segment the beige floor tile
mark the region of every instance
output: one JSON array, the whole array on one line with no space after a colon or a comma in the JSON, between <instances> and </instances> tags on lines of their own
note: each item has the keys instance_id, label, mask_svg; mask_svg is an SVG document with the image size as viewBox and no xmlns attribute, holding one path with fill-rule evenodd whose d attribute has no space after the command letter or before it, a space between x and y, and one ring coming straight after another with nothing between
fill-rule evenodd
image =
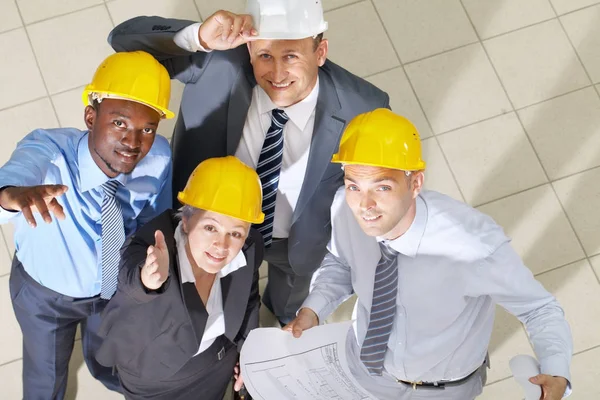
<instances>
[{"instance_id":1,"label":"beige floor tile","mask_svg":"<svg viewBox=\"0 0 600 400\"><path fill-rule=\"evenodd\" d=\"M265 261L264 260L259 268L259 274L260 278L264 278L268 277L268 263Z\"/></svg>"},{"instance_id":2,"label":"beige floor tile","mask_svg":"<svg viewBox=\"0 0 600 400\"><path fill-rule=\"evenodd\" d=\"M513 378L509 378L504 380L484 387L483 393L476 400L524 400L524 393L520 385Z\"/></svg>"},{"instance_id":3,"label":"beige floor tile","mask_svg":"<svg viewBox=\"0 0 600 400\"><path fill-rule=\"evenodd\" d=\"M154 15L168 18L187 19L185 20L199 21L200 17L193 0L113 0L105 2L115 25L119 24L131 18L141 15Z\"/></svg>"},{"instance_id":4,"label":"beige floor tile","mask_svg":"<svg viewBox=\"0 0 600 400\"><path fill-rule=\"evenodd\" d=\"M600 3L599 5L581 10L561 17L563 25L575 48L592 79L596 83L600 82Z\"/></svg>"},{"instance_id":5,"label":"beige floor tile","mask_svg":"<svg viewBox=\"0 0 600 400\"><path fill-rule=\"evenodd\" d=\"M0 364L6 363L18 359L22 357L22 346L21 331L13 311L9 290L9 274L0 278L0 320L2 324L2 328L0 331Z\"/></svg>"},{"instance_id":6,"label":"beige floor tile","mask_svg":"<svg viewBox=\"0 0 600 400\"><path fill-rule=\"evenodd\" d=\"M117 393L110 391L104 387L104 385L92 377L84 361L81 345L81 341L76 341L75 344L69 366L69 373L66 398L76 400L122 400L123 396Z\"/></svg>"},{"instance_id":7,"label":"beige floor tile","mask_svg":"<svg viewBox=\"0 0 600 400\"><path fill-rule=\"evenodd\" d=\"M6 223L1 226L1 229L4 236L8 252L11 260L15 251L14 238L14 227L12 223Z\"/></svg>"},{"instance_id":8,"label":"beige floor tile","mask_svg":"<svg viewBox=\"0 0 600 400\"><path fill-rule=\"evenodd\" d=\"M3 62L0 66L0 105L0 110L6 108L45 96L46 92L43 81L28 39L25 31L23 28L0 34L0 54L10 55L10 62Z\"/></svg>"},{"instance_id":9,"label":"beige floor tile","mask_svg":"<svg viewBox=\"0 0 600 400\"><path fill-rule=\"evenodd\" d=\"M517 318L510 314L501 307L497 307L496 317L494 323L494 329L489 348L491 369L488 370L488 382L494 382L512 375L509 365L510 359L515 356L521 354L533 355L534 354L522 325Z\"/></svg>"},{"instance_id":10,"label":"beige floor tile","mask_svg":"<svg viewBox=\"0 0 600 400\"><path fill-rule=\"evenodd\" d=\"M439 136L440 144L456 177L459 186L468 203L475 206L521 191L546 182L543 171L514 113L510 113Z\"/></svg>"},{"instance_id":11,"label":"beige floor tile","mask_svg":"<svg viewBox=\"0 0 600 400\"><path fill-rule=\"evenodd\" d=\"M365 1L353 5L325 13L325 17L329 24L329 28L325 35L329 41L329 58L351 72L359 76L367 76L401 65L381 24L378 16L371 2Z\"/></svg>"},{"instance_id":12,"label":"beige floor tile","mask_svg":"<svg viewBox=\"0 0 600 400\"><path fill-rule=\"evenodd\" d=\"M422 148L423 158L427 164L425 173L424 188L428 190L434 190L443 193L461 201L464 201L438 144L433 137L422 142Z\"/></svg>"},{"instance_id":13,"label":"beige floor tile","mask_svg":"<svg viewBox=\"0 0 600 400\"><path fill-rule=\"evenodd\" d=\"M207 19L211 15L218 10L226 10L235 13L245 13L246 0L222 0L216 1L198 0L194 0L197 6L200 13L202 19Z\"/></svg>"},{"instance_id":14,"label":"beige floor tile","mask_svg":"<svg viewBox=\"0 0 600 400\"><path fill-rule=\"evenodd\" d=\"M11 30L22 26L22 21L15 3L14 0L0 0L0 32Z\"/></svg>"},{"instance_id":15,"label":"beige floor tile","mask_svg":"<svg viewBox=\"0 0 600 400\"><path fill-rule=\"evenodd\" d=\"M87 130L84 120L84 113L85 107L82 101L82 93L85 86L81 86L74 89L51 96L52 101L61 127L73 127L83 130Z\"/></svg>"},{"instance_id":16,"label":"beige floor tile","mask_svg":"<svg viewBox=\"0 0 600 400\"><path fill-rule=\"evenodd\" d=\"M103 0L63 0L57 1L35 0L16 0L22 15L24 22L28 24L45 19L87 8L95 5L102 4Z\"/></svg>"},{"instance_id":17,"label":"beige floor tile","mask_svg":"<svg viewBox=\"0 0 600 400\"><path fill-rule=\"evenodd\" d=\"M569 175L600 165L600 99L594 88L591 87L520 110L519 115L538 155L550 179L554 180Z\"/></svg>"},{"instance_id":18,"label":"beige floor tile","mask_svg":"<svg viewBox=\"0 0 600 400\"><path fill-rule=\"evenodd\" d=\"M599 280L600 280L600 254L599 256L591 257L590 260L592 266Z\"/></svg>"},{"instance_id":19,"label":"beige floor tile","mask_svg":"<svg viewBox=\"0 0 600 400\"><path fill-rule=\"evenodd\" d=\"M555 13L547 0L463 0L464 5L481 38L484 39L543 21L555 17Z\"/></svg>"},{"instance_id":20,"label":"beige floor tile","mask_svg":"<svg viewBox=\"0 0 600 400\"><path fill-rule=\"evenodd\" d=\"M357 0L322 0L324 10L327 11L333 9L339 8L357 2Z\"/></svg>"},{"instance_id":21,"label":"beige floor tile","mask_svg":"<svg viewBox=\"0 0 600 400\"><path fill-rule=\"evenodd\" d=\"M18 400L23 398L22 389L22 361L18 360L11 363L0 366L0 382L2 382L2 398L6 400Z\"/></svg>"},{"instance_id":22,"label":"beige floor tile","mask_svg":"<svg viewBox=\"0 0 600 400\"><path fill-rule=\"evenodd\" d=\"M525 264L536 274L576 261L585 257L582 249L551 186L549 184L514 195L480 207L479 210L489 215L504 228L507 235L512 238L512 245L521 256Z\"/></svg>"},{"instance_id":23,"label":"beige floor tile","mask_svg":"<svg viewBox=\"0 0 600 400\"><path fill-rule=\"evenodd\" d=\"M537 25L485 41L484 44L497 71L515 107L520 108L591 84L562 28L557 20L552 20Z\"/></svg>"},{"instance_id":24,"label":"beige floor tile","mask_svg":"<svg viewBox=\"0 0 600 400\"><path fill-rule=\"evenodd\" d=\"M581 354L576 355L573 357L571 370L573 389L574 388L573 394L569 398L569 400L583 400L600 399L600 387L597 382L600 382L600 368L598 368L598 360L600 360L600 347Z\"/></svg>"},{"instance_id":25,"label":"beige floor tile","mask_svg":"<svg viewBox=\"0 0 600 400\"><path fill-rule=\"evenodd\" d=\"M12 261L10 255L9 257L9 252L4 243L4 234L0 231L0 276L5 275L10 273Z\"/></svg>"},{"instance_id":26,"label":"beige floor tile","mask_svg":"<svg viewBox=\"0 0 600 400\"><path fill-rule=\"evenodd\" d=\"M175 113L175 117L171 119L163 119L160 123L158 129L158 133L170 139L172 137L175 125L177 121L179 110L180 105L183 92L185 85L177 80L171 80L171 93L169 105L169 109Z\"/></svg>"},{"instance_id":27,"label":"beige floor tile","mask_svg":"<svg viewBox=\"0 0 600 400\"><path fill-rule=\"evenodd\" d=\"M339 306L331 315L327 318L325 323L335 323L347 321L352 319L353 310L357 300L357 296L353 295Z\"/></svg>"},{"instance_id":28,"label":"beige floor tile","mask_svg":"<svg viewBox=\"0 0 600 400\"><path fill-rule=\"evenodd\" d=\"M469 46L407 65L406 71L435 133L441 133L458 128L510 111L511 107L498 79L480 43Z\"/></svg>"},{"instance_id":29,"label":"beige floor tile","mask_svg":"<svg viewBox=\"0 0 600 400\"><path fill-rule=\"evenodd\" d=\"M58 123L50 102L48 98L42 98L42 99L11 108L0 111L0 124L3 128L2 145L0 148L0 165L3 165L8 160L15 149L18 142L26 135L32 131L39 128L54 128L58 127Z\"/></svg>"},{"instance_id":30,"label":"beige floor tile","mask_svg":"<svg viewBox=\"0 0 600 400\"><path fill-rule=\"evenodd\" d=\"M573 11L595 4L600 2L597 0L550 0L554 7L557 13L557 14L561 15Z\"/></svg>"},{"instance_id":31,"label":"beige floor tile","mask_svg":"<svg viewBox=\"0 0 600 400\"><path fill-rule=\"evenodd\" d=\"M582 243L587 254L592 255L600 254L600 212L598 212L598 204L600 204L600 167L592 170L585 172L557 181L553 183L558 196Z\"/></svg>"},{"instance_id":32,"label":"beige floor tile","mask_svg":"<svg viewBox=\"0 0 600 400\"><path fill-rule=\"evenodd\" d=\"M27 28L46 83L51 94L67 90L90 83L95 71L105 57L112 53L112 48L106 43L106 38L113 27L105 6L101 5L84 10L31 25ZM58 57L56 49L61 49Z\"/></svg>"},{"instance_id":33,"label":"beige floor tile","mask_svg":"<svg viewBox=\"0 0 600 400\"><path fill-rule=\"evenodd\" d=\"M261 303L259 313L259 321L260 327L280 327L279 323L274 315L267 307L262 304L262 298L267 282L267 278L263 278L259 280L259 292L261 296Z\"/></svg>"},{"instance_id":34,"label":"beige floor tile","mask_svg":"<svg viewBox=\"0 0 600 400\"><path fill-rule=\"evenodd\" d=\"M407 63L464 45L476 42L477 38L474 30L459 0L430 0L426 1L410 0L373 0L402 62Z\"/></svg>"},{"instance_id":35,"label":"beige floor tile","mask_svg":"<svg viewBox=\"0 0 600 400\"><path fill-rule=\"evenodd\" d=\"M600 345L600 284L596 278L588 261L584 260L556 270L548 272L537 277L547 290L553 294L564 309L566 318L570 325L572 332L575 353Z\"/></svg>"},{"instance_id":36,"label":"beige floor tile","mask_svg":"<svg viewBox=\"0 0 600 400\"><path fill-rule=\"evenodd\" d=\"M368 81L387 92L390 97L390 106L393 111L409 119L418 129L421 139L424 139L432 135L431 130L428 123L408 81L402 67L399 67L392 70L388 71L369 77Z\"/></svg>"}]
</instances>

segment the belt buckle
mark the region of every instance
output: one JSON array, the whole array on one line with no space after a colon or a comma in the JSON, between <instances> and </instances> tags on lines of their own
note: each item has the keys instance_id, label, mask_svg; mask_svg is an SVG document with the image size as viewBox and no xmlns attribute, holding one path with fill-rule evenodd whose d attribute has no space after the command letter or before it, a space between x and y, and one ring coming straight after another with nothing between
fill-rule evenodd
<instances>
[{"instance_id":1,"label":"belt buckle","mask_svg":"<svg viewBox=\"0 0 600 400\"><path fill-rule=\"evenodd\" d=\"M217 355L218 361L222 360L222 358L223 358L225 354L225 350L223 346L218 353Z\"/></svg>"}]
</instances>

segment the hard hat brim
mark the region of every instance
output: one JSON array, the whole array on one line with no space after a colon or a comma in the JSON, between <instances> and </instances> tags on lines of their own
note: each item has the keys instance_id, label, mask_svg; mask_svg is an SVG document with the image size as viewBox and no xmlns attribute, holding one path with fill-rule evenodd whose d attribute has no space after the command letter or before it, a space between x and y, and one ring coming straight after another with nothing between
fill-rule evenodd
<instances>
[{"instance_id":1,"label":"hard hat brim","mask_svg":"<svg viewBox=\"0 0 600 400\"><path fill-rule=\"evenodd\" d=\"M261 212L259 216L255 219L249 218L241 218L240 216L232 215L224 210L220 210L213 206L209 211L213 212L236 219L241 221L248 222L252 224L259 224L263 223L265 218L265 214ZM192 202L188 202L184 192L180 191L178 194L177 199L183 204L192 207L197 208L201 208Z\"/></svg>"},{"instance_id":2,"label":"hard hat brim","mask_svg":"<svg viewBox=\"0 0 600 400\"><path fill-rule=\"evenodd\" d=\"M348 165L357 165L364 166L377 167L397 170L406 171L418 171L426 169L426 163L427 162L423 161L418 165L411 168L401 168L383 164L383 163L368 162L354 161L348 161L340 160L337 156L335 153L331 161L333 163Z\"/></svg>"},{"instance_id":3,"label":"hard hat brim","mask_svg":"<svg viewBox=\"0 0 600 400\"><path fill-rule=\"evenodd\" d=\"M97 91L92 88L88 86L84 90L82 94L82 100L85 106L89 105L89 95L92 93L100 93L108 96L107 98L121 99L126 100L133 101L147 106L157 111L165 119L170 119L174 118L175 114L168 109L149 102L127 94L105 91Z\"/></svg>"}]
</instances>

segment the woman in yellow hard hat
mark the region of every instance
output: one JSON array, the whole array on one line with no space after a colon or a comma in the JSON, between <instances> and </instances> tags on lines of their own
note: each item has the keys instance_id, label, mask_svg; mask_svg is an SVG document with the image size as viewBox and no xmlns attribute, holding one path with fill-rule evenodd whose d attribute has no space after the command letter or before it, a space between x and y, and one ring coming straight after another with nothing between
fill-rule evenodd
<instances>
[{"instance_id":1,"label":"woman in yellow hard hat","mask_svg":"<svg viewBox=\"0 0 600 400\"><path fill-rule=\"evenodd\" d=\"M98 362L117 368L126 399L221 399L234 373L239 351L249 331L257 327L259 314L258 270L263 258L262 237L250 224L263 222L261 185L257 173L233 156L205 160L197 166L178 198L184 204L179 213L169 210L142 227L124 246L117 293L107 307L100 333L106 337L97 355ZM237 379L236 390L241 386L241 379Z\"/></svg>"}]
</instances>

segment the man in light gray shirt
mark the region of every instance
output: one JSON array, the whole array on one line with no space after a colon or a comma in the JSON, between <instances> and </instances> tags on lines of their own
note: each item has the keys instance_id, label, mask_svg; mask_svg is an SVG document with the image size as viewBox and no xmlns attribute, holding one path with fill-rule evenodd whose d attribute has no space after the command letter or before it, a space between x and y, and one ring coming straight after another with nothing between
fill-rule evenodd
<instances>
[{"instance_id":1,"label":"man in light gray shirt","mask_svg":"<svg viewBox=\"0 0 600 400\"><path fill-rule=\"evenodd\" d=\"M345 187L338 190L332 206L332 236L325 259L313 279L311 291L294 321L285 327L296 336L322 321L353 293L357 293L356 320L348 338L348 351L352 372L365 388L380 399L426 399L469 400L481 394L486 377L487 351L493 327L495 304L499 304L525 324L542 372L530 381L541 386L544 400L557 400L570 393L570 363L572 355L572 338L562 308L534 277L510 245L510 240L492 219L465 204L434 191L422 191L425 163L422 159L419 134L410 122L388 110L379 109L358 116L349 124L341 140L339 152L333 156L333 162L343 163Z\"/></svg>"}]
</instances>

